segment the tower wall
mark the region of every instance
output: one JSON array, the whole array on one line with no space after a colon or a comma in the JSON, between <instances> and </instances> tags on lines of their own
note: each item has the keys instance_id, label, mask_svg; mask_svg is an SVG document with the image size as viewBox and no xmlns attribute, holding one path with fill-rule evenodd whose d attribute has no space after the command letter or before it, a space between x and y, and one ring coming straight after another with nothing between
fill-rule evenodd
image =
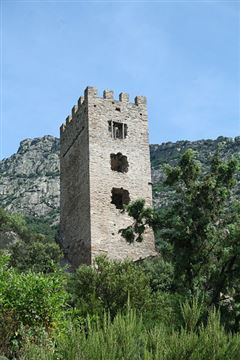
<instances>
[{"instance_id":1,"label":"tower wall","mask_svg":"<svg viewBox=\"0 0 240 360\"><path fill-rule=\"evenodd\" d=\"M83 103L74 111L72 122L68 120L65 129L62 125L61 136L61 229L63 242L70 261L76 266L81 263L92 263L96 255L105 254L110 258L120 260L127 258L135 260L156 254L153 234L150 229L146 232L142 243L129 244L119 235L119 230L126 227L133 222L121 209L121 201L133 201L140 198L144 198L147 205L152 205L152 197L150 163L148 135L148 125L146 101L146 97L135 97L135 103L130 103L127 94L121 93L118 100L114 100L112 91L105 91L102 97L98 97L96 88L86 88ZM124 160L125 167L119 167L119 158Z\"/></svg>"},{"instance_id":2,"label":"tower wall","mask_svg":"<svg viewBox=\"0 0 240 360\"><path fill-rule=\"evenodd\" d=\"M89 144L88 125L87 104L83 102L83 98L80 98L77 106L73 108L71 116L66 119L66 123L61 127L60 134L60 228L61 242L64 251L73 267L77 267L81 263L91 264L91 257L90 206L89 169Z\"/></svg>"}]
</instances>

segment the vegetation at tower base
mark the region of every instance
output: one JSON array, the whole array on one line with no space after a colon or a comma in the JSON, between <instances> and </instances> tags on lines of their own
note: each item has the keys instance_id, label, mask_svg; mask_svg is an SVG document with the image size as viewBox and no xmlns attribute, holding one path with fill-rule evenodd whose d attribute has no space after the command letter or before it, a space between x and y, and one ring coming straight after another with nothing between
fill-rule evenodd
<instances>
[{"instance_id":1,"label":"vegetation at tower base","mask_svg":"<svg viewBox=\"0 0 240 360\"><path fill-rule=\"evenodd\" d=\"M129 310L125 315L118 314L112 322L110 320L108 316L104 316L103 325L98 322L92 325L89 321L87 331L80 328L69 326L66 333L51 344L47 342L44 345L26 344L23 357L20 359L31 360L59 359L78 360L120 360L118 359L135 360L139 359L148 360L184 360L188 359L195 360L210 360L214 359L223 360L229 359L234 360L238 360L240 351L240 340L238 335L226 334L220 323L219 314L213 311L209 314L209 318L206 326L199 327L199 331L188 330L188 323L184 324L181 330L172 332L163 325L159 327L155 326L150 330L146 329L141 317L137 316L133 310Z\"/></svg>"},{"instance_id":2,"label":"vegetation at tower base","mask_svg":"<svg viewBox=\"0 0 240 360\"><path fill-rule=\"evenodd\" d=\"M177 166L166 168L167 175L166 180L166 185L174 187L176 192L175 202L161 210L157 210L145 207L144 200L140 200L127 206L126 210L134 220L133 225L121 230L122 234L128 242L142 241L142 235L146 227L150 226L157 232L158 240L158 245L164 261L173 265L174 273L172 286L177 292L193 294L197 292L204 293L207 303L219 306L233 327L239 329L240 321L240 202L229 204L230 193L235 183L236 175L239 171L239 161L232 159L225 162L220 160L218 153L213 156L209 173L203 173L195 154L191 149L184 153Z\"/></svg>"},{"instance_id":3,"label":"vegetation at tower base","mask_svg":"<svg viewBox=\"0 0 240 360\"><path fill-rule=\"evenodd\" d=\"M60 326L64 318L64 310L67 297L67 294L64 288L64 276L60 271L46 275L30 271L26 273L20 273L17 269L10 266L9 257L6 255L1 255L0 260L0 320L1 324L0 331L0 353L14 359L26 337L35 340L44 333L49 334L58 326Z\"/></svg>"},{"instance_id":4,"label":"vegetation at tower base","mask_svg":"<svg viewBox=\"0 0 240 360\"><path fill-rule=\"evenodd\" d=\"M74 273L65 272L47 260L50 267L45 268L44 256L48 256L51 251L44 251L41 257L39 251L19 254L15 262L15 252L1 250L0 261L0 359L42 359L63 360L116 359L205 360L220 359L240 360L240 271L239 267L240 217L240 208L237 201L230 200L232 190L237 195L234 183L239 177L239 163L230 157L222 162L216 154L210 166L201 166L197 161L201 156L189 151L179 161L172 162L164 177L175 200L166 202L164 207L158 211L145 208L143 200L131 205L128 210L132 212L135 228L128 231L131 235L130 240L135 241L147 224L153 226L157 233L157 243L162 256L136 263L125 262L121 263L110 262L105 258L98 258L93 268L82 266ZM26 248L36 241L50 246L54 239L54 229L48 227L43 218L39 221L0 211L0 231L11 235L13 245L19 241L26 241Z\"/></svg>"},{"instance_id":5,"label":"vegetation at tower base","mask_svg":"<svg viewBox=\"0 0 240 360\"><path fill-rule=\"evenodd\" d=\"M165 360L192 359L201 360L224 359L238 360L240 352L240 338L238 332L232 333L226 329L218 311L214 307L208 308L203 297L181 296L175 292L152 289L148 273L140 266L126 261L122 263L110 262L103 258L97 259L97 264L93 267L82 266L75 274L64 273L58 269L53 273L47 274L32 272L20 272L9 266L9 258L3 254L0 258L0 317L1 321L0 336L0 355L5 356L9 359L35 360L48 359L56 360L97 359L161 359Z\"/></svg>"},{"instance_id":6,"label":"vegetation at tower base","mask_svg":"<svg viewBox=\"0 0 240 360\"><path fill-rule=\"evenodd\" d=\"M90 267L86 265L80 266L73 276L69 284L70 292L73 294L72 299L72 303L79 309L81 316L86 316L86 314L95 315L99 315L107 310L113 318L118 312L126 309L129 298L131 302L131 305L141 311L147 306L151 296L151 289L149 285L149 278L142 268L138 267L131 261L116 262L110 262L104 257L98 257L95 263L95 267Z\"/></svg>"}]
</instances>

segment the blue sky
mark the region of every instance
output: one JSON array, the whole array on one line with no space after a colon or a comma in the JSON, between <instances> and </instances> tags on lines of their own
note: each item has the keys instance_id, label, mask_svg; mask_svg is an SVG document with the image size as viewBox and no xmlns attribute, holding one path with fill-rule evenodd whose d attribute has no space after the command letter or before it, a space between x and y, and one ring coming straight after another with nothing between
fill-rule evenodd
<instances>
[{"instance_id":1,"label":"blue sky","mask_svg":"<svg viewBox=\"0 0 240 360\"><path fill-rule=\"evenodd\" d=\"M97 86L100 96L105 88L114 90L116 98L121 91L129 92L131 100L137 95L145 95L148 99L150 143L158 143L183 139L194 140L204 138L215 138L220 135L233 137L240 135L240 2L236 1L65 1L8 1L2 1L1 48L2 69L1 80L2 91L1 106L1 158L8 156L16 151L21 140L48 134L58 136L60 126L87 85Z\"/></svg>"}]
</instances>

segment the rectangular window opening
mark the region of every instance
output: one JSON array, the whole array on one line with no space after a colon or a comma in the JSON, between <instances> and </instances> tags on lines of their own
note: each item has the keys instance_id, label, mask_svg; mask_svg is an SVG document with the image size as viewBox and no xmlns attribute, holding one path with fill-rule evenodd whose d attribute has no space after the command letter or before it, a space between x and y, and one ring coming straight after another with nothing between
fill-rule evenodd
<instances>
[{"instance_id":1,"label":"rectangular window opening","mask_svg":"<svg viewBox=\"0 0 240 360\"><path fill-rule=\"evenodd\" d=\"M112 138L117 139L125 139L127 136L127 124L113 121L108 121L108 130L111 135Z\"/></svg>"}]
</instances>

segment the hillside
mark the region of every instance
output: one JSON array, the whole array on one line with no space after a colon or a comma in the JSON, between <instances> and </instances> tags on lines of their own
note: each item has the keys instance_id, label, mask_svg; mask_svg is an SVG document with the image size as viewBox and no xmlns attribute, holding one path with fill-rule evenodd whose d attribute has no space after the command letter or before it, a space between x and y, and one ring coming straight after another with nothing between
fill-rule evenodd
<instances>
[{"instance_id":1,"label":"hillside","mask_svg":"<svg viewBox=\"0 0 240 360\"><path fill-rule=\"evenodd\" d=\"M51 222L57 221L59 212L59 196L60 192L59 185L59 139L51 136L45 136L41 138L27 139L21 141L18 151L10 157L0 162L0 206L12 212L19 212L31 216L47 216Z\"/></svg>"},{"instance_id":2,"label":"hillside","mask_svg":"<svg viewBox=\"0 0 240 360\"><path fill-rule=\"evenodd\" d=\"M210 162L210 160L218 148L221 158L225 160L235 156L240 157L240 136L233 138L229 138L220 136L215 140L206 139L208 140L188 141L180 141L173 143L171 142L163 143L159 145L150 145L150 152L152 172L153 192L154 205L159 207L165 204L171 199L173 195L169 189L163 185L164 179L164 167L166 164L175 165L183 153L190 148L197 152L197 156L204 170L208 169ZM237 185L234 190L234 196L240 196L240 174L238 174Z\"/></svg>"},{"instance_id":3,"label":"hillside","mask_svg":"<svg viewBox=\"0 0 240 360\"><path fill-rule=\"evenodd\" d=\"M12 212L20 212L29 216L37 217L41 216L46 218L52 223L58 223L59 217L59 139L52 136L45 136L41 138L27 139L22 141L17 152L10 157L0 161L0 206ZM199 159L203 166L207 168L211 156L221 143L221 156L225 159L240 154L240 136L234 139L230 138L220 137L215 140L185 141L179 141L175 143L170 142L157 145L150 145L154 202L155 206L159 206L163 205L171 199L171 192L163 186L164 174L164 164L175 164L180 156L186 149L191 148L197 151L199 155ZM235 195L240 195L240 178L238 184L235 190Z\"/></svg>"}]
</instances>

